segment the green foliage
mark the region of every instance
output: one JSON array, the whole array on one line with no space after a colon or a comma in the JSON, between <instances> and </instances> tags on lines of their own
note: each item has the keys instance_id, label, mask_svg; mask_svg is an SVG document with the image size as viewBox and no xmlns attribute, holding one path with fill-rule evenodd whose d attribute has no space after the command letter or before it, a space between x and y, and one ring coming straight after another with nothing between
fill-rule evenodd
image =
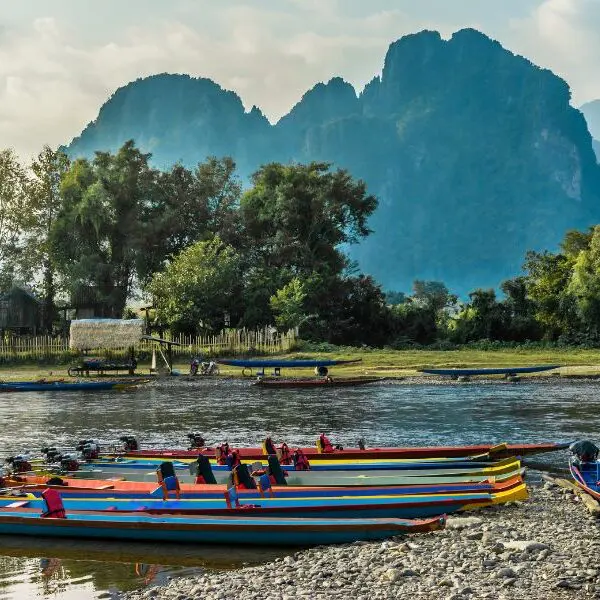
<instances>
[{"instance_id":1,"label":"green foliage","mask_svg":"<svg viewBox=\"0 0 600 600\"><path fill-rule=\"evenodd\" d=\"M270 299L270 306L275 316L275 321L278 327L282 329L291 329L300 326L307 317L304 311L304 301L306 297L306 292L302 283L298 278L294 278L274 295Z\"/></svg>"},{"instance_id":2,"label":"green foliage","mask_svg":"<svg viewBox=\"0 0 600 600\"><path fill-rule=\"evenodd\" d=\"M153 296L159 321L165 324L173 331L179 333L198 333L206 331L217 331L224 326L225 314L236 315L239 311L238 301L241 278L241 260L239 254L230 246L225 244L216 236L212 240L197 242L173 258L163 272L155 274L148 286L149 293Z\"/></svg>"}]
</instances>

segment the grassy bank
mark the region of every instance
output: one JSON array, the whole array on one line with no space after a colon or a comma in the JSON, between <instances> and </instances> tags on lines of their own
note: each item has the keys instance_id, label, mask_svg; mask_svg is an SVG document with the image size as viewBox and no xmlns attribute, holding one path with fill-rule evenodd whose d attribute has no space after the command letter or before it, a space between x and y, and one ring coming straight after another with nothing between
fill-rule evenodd
<instances>
[{"instance_id":1,"label":"grassy bank","mask_svg":"<svg viewBox=\"0 0 600 600\"><path fill-rule=\"evenodd\" d=\"M485 350L465 349L445 351L419 350L381 350L342 348L331 352L298 352L279 356L283 358L307 359L324 358L355 359L360 358L361 362L351 365L335 367L332 371L333 375L346 376L364 375L402 377L420 375L420 369L437 367L443 368L522 366L544 364L561 364L560 374L564 376L575 375L591 375L600 374L600 349L594 350L573 348L569 349L511 348L495 350ZM41 366L33 365L5 366L0 367L0 380L25 380L41 378L67 378L67 366ZM221 373L225 375L240 376L242 369L222 366ZM175 365L183 374L189 371L189 362L179 360ZM292 372L300 376L308 376L313 372L309 369L299 369ZM140 363L138 371L143 374L149 372L149 363Z\"/></svg>"}]
</instances>

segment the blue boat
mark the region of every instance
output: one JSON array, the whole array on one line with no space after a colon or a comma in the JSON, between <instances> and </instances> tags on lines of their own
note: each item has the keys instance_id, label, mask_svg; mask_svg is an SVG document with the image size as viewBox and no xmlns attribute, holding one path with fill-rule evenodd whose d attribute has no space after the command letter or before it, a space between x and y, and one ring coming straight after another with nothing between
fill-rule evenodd
<instances>
[{"instance_id":1,"label":"blue boat","mask_svg":"<svg viewBox=\"0 0 600 600\"><path fill-rule=\"evenodd\" d=\"M312 368L325 367L357 363L363 359L345 360L319 359L309 360L264 359L219 359L216 361L223 365L245 368L256 368L260 369L265 368Z\"/></svg>"},{"instance_id":2,"label":"blue boat","mask_svg":"<svg viewBox=\"0 0 600 600\"><path fill-rule=\"evenodd\" d=\"M432 517L437 515L452 513L467 507L487 506L494 503L495 493L465 493L390 496L324 497L290 498L273 497L262 498L251 503L245 502L234 509L225 499L225 494L216 499L211 498L170 500L151 498L136 499L96 498L76 499L63 497L63 505L68 515L79 512L105 512L109 513L136 512L165 515L237 516L303 518L398 518L407 519ZM0 509L24 508L41 513L46 507L42 498L17 498L9 496L0 498ZM518 499L525 485L521 481L500 495Z\"/></svg>"},{"instance_id":3,"label":"blue boat","mask_svg":"<svg viewBox=\"0 0 600 600\"><path fill-rule=\"evenodd\" d=\"M539 366L519 367L481 368L469 368L435 369L421 369L420 371L427 374L447 376L457 378L461 376L496 375L501 375L510 376L522 374L542 372L560 368L561 365L537 365Z\"/></svg>"},{"instance_id":4,"label":"blue boat","mask_svg":"<svg viewBox=\"0 0 600 600\"><path fill-rule=\"evenodd\" d=\"M73 382L53 381L33 381L11 382L0 382L0 392L30 392L53 391L98 391L105 390L124 389L144 383L147 380L121 380L119 381L77 381Z\"/></svg>"},{"instance_id":5,"label":"blue boat","mask_svg":"<svg viewBox=\"0 0 600 600\"><path fill-rule=\"evenodd\" d=\"M366 541L379 540L405 533L433 531L444 527L446 521L443 516L431 519L414 521L395 519L318 519L211 517L192 516L188 517L158 516L144 514L68 513L64 519L42 518L38 512L21 509L0 509L0 534L17 536L91 538L105 539L208 544L294 546L348 543L361 540Z\"/></svg>"}]
</instances>

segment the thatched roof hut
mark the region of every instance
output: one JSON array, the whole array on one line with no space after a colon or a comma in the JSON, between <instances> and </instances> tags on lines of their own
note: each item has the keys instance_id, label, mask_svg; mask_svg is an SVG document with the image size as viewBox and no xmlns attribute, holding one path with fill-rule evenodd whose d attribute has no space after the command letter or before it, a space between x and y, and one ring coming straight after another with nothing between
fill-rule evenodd
<instances>
[{"instance_id":1,"label":"thatched roof hut","mask_svg":"<svg viewBox=\"0 0 600 600\"><path fill-rule=\"evenodd\" d=\"M71 321L70 332L70 348L79 350L102 349L119 349L131 347L138 343L145 332L145 323L143 319L131 319L127 320L117 319L81 319Z\"/></svg>"}]
</instances>

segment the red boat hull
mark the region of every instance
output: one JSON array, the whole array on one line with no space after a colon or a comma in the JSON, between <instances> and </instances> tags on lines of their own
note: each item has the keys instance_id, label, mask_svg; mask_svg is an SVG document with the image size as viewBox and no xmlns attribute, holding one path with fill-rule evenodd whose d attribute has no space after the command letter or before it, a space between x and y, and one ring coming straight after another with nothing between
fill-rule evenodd
<instances>
[{"instance_id":1,"label":"red boat hull","mask_svg":"<svg viewBox=\"0 0 600 600\"><path fill-rule=\"evenodd\" d=\"M400 447L335 450L329 453L318 453L315 447L301 448L309 461L328 460L389 459L453 458L477 455L489 453L495 458L505 458L513 456L524 456L566 449L571 443L546 443L544 444L510 444L497 446L490 444L467 446ZM205 449L181 450L144 449L125 453L129 457L163 458L171 459L196 458L199 454L203 454L210 458L215 457L215 448L203 448ZM262 448L236 448L239 452L241 459L250 460L260 460L265 457Z\"/></svg>"}]
</instances>

